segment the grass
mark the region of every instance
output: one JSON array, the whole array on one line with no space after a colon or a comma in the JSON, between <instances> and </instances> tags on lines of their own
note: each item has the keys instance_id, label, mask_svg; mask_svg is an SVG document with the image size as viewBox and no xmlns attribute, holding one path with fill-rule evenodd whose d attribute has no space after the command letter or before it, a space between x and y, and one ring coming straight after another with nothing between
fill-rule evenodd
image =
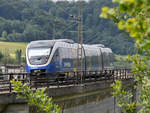
<instances>
[{"instance_id":1,"label":"grass","mask_svg":"<svg viewBox=\"0 0 150 113\"><path fill-rule=\"evenodd\" d=\"M2 52L4 54L8 54L9 52L10 56L14 57L12 56L15 56L15 51L21 49L22 51L22 55L25 56L25 52L27 44L28 43L18 42L1 42L0 40L0 52Z\"/></svg>"}]
</instances>

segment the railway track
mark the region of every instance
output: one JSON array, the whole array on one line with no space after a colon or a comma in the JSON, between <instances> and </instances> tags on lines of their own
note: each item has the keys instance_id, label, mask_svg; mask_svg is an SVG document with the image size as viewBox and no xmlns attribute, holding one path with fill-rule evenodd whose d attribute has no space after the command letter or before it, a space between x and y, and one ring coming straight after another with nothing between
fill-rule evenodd
<instances>
[{"instance_id":1,"label":"railway track","mask_svg":"<svg viewBox=\"0 0 150 113\"><path fill-rule=\"evenodd\" d=\"M133 77L133 76L130 69L115 69L113 70L106 70L99 72L94 71L86 72L67 72L66 71L65 76L58 76L62 73L58 73L52 74L54 73L34 73L31 75L28 73L10 73L0 74L0 93L6 92L10 93L13 92L12 88L13 86L10 81L14 79L22 81L23 84L28 84L31 88L36 89L44 87L59 87L73 85L88 83L92 82L103 81L107 81L105 82L112 80L112 81L119 80L125 80L132 79Z\"/></svg>"}]
</instances>

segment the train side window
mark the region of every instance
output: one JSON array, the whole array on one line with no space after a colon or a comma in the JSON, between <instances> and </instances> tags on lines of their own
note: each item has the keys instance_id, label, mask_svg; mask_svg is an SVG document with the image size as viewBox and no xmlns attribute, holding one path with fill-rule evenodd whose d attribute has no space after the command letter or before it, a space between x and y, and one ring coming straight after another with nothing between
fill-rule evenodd
<instances>
[{"instance_id":1,"label":"train side window","mask_svg":"<svg viewBox=\"0 0 150 113\"><path fill-rule=\"evenodd\" d=\"M100 51L96 52L98 53L98 65L101 69L102 67L102 55Z\"/></svg>"},{"instance_id":2,"label":"train side window","mask_svg":"<svg viewBox=\"0 0 150 113\"><path fill-rule=\"evenodd\" d=\"M95 66L95 62L96 58L94 53L93 52L95 51L91 50L90 53L91 51L91 63L92 67Z\"/></svg>"},{"instance_id":3,"label":"train side window","mask_svg":"<svg viewBox=\"0 0 150 113\"><path fill-rule=\"evenodd\" d=\"M62 48L59 48L59 52L61 60L63 57L63 52Z\"/></svg>"},{"instance_id":4,"label":"train side window","mask_svg":"<svg viewBox=\"0 0 150 113\"><path fill-rule=\"evenodd\" d=\"M108 66L107 65L107 63L106 52L103 53L103 57L104 67Z\"/></svg>"},{"instance_id":5,"label":"train side window","mask_svg":"<svg viewBox=\"0 0 150 113\"><path fill-rule=\"evenodd\" d=\"M106 56L106 66L109 67L110 65L110 55L107 51Z\"/></svg>"},{"instance_id":6,"label":"train side window","mask_svg":"<svg viewBox=\"0 0 150 113\"><path fill-rule=\"evenodd\" d=\"M95 49L94 54L94 66L98 67L98 53Z\"/></svg>"},{"instance_id":7,"label":"train side window","mask_svg":"<svg viewBox=\"0 0 150 113\"><path fill-rule=\"evenodd\" d=\"M74 49L73 56L74 67L77 68L77 49Z\"/></svg>"},{"instance_id":8,"label":"train side window","mask_svg":"<svg viewBox=\"0 0 150 113\"><path fill-rule=\"evenodd\" d=\"M87 67L90 68L91 66L91 55L90 50L88 50L86 51L87 59Z\"/></svg>"},{"instance_id":9,"label":"train side window","mask_svg":"<svg viewBox=\"0 0 150 113\"><path fill-rule=\"evenodd\" d=\"M63 59L67 58L67 52L66 48L60 48L61 56L62 60Z\"/></svg>"},{"instance_id":10,"label":"train side window","mask_svg":"<svg viewBox=\"0 0 150 113\"><path fill-rule=\"evenodd\" d=\"M86 62L87 68L89 63L87 62L89 62L88 57L88 52L86 48L85 50L85 54Z\"/></svg>"},{"instance_id":11,"label":"train side window","mask_svg":"<svg viewBox=\"0 0 150 113\"><path fill-rule=\"evenodd\" d=\"M107 54L105 51L104 56L104 60L105 66L107 69L108 65L108 61Z\"/></svg>"},{"instance_id":12,"label":"train side window","mask_svg":"<svg viewBox=\"0 0 150 113\"><path fill-rule=\"evenodd\" d=\"M109 67L110 65L110 55L111 54L107 53L107 57L108 61L107 62Z\"/></svg>"},{"instance_id":13,"label":"train side window","mask_svg":"<svg viewBox=\"0 0 150 113\"><path fill-rule=\"evenodd\" d=\"M73 59L73 53L71 48L68 49L69 54L69 58L72 59Z\"/></svg>"},{"instance_id":14,"label":"train side window","mask_svg":"<svg viewBox=\"0 0 150 113\"><path fill-rule=\"evenodd\" d=\"M56 62L60 60L60 57L58 49L57 49L54 54L52 60L52 62Z\"/></svg>"},{"instance_id":15,"label":"train side window","mask_svg":"<svg viewBox=\"0 0 150 113\"><path fill-rule=\"evenodd\" d=\"M69 61L68 60L70 57L69 49L67 48L61 48L62 50L62 57L61 55L62 59L63 62Z\"/></svg>"}]
</instances>

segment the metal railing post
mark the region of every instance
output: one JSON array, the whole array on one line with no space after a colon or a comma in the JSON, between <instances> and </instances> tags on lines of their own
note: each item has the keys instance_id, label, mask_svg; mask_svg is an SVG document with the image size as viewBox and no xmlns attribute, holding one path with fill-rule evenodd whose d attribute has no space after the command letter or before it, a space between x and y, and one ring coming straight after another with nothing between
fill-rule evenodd
<instances>
[{"instance_id":1,"label":"metal railing post","mask_svg":"<svg viewBox=\"0 0 150 113\"><path fill-rule=\"evenodd\" d=\"M124 69L124 73L125 79L127 79L126 76L126 69Z\"/></svg>"},{"instance_id":2,"label":"metal railing post","mask_svg":"<svg viewBox=\"0 0 150 113\"><path fill-rule=\"evenodd\" d=\"M9 91L11 94L12 90L12 86L11 82L12 78L12 74L10 74L9 77Z\"/></svg>"},{"instance_id":3,"label":"metal railing post","mask_svg":"<svg viewBox=\"0 0 150 113\"><path fill-rule=\"evenodd\" d=\"M23 85L25 81L25 77L24 76L25 76L23 72L23 83Z\"/></svg>"},{"instance_id":4,"label":"metal railing post","mask_svg":"<svg viewBox=\"0 0 150 113\"><path fill-rule=\"evenodd\" d=\"M114 75L115 77L114 70L112 70L112 71L113 81L114 82L115 80Z\"/></svg>"}]
</instances>

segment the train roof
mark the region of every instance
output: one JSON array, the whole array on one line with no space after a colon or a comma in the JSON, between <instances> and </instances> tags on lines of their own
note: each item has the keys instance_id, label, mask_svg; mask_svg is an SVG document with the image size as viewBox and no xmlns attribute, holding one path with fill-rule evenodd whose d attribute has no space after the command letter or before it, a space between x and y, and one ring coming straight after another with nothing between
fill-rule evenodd
<instances>
[{"instance_id":1,"label":"train roof","mask_svg":"<svg viewBox=\"0 0 150 113\"><path fill-rule=\"evenodd\" d=\"M41 47L51 47L57 42L63 42L70 43L74 43L74 41L69 39L57 39L55 40L43 40L31 41L28 46L28 48Z\"/></svg>"},{"instance_id":2,"label":"train roof","mask_svg":"<svg viewBox=\"0 0 150 113\"><path fill-rule=\"evenodd\" d=\"M74 43L74 41L69 39L58 39L54 40L42 40L32 41L28 44L28 48L32 48L45 47L53 47L56 42L58 42L57 45L62 47L65 46L66 47L77 48L78 44L79 43ZM109 48L107 48L102 44L94 44L90 45L86 44L83 44L84 49L85 48L92 49L102 48L102 51L105 52L111 52L113 51Z\"/></svg>"},{"instance_id":3,"label":"train roof","mask_svg":"<svg viewBox=\"0 0 150 113\"><path fill-rule=\"evenodd\" d=\"M113 51L109 48L105 48L101 49L102 51L103 52L113 53L111 52Z\"/></svg>"},{"instance_id":4,"label":"train roof","mask_svg":"<svg viewBox=\"0 0 150 113\"><path fill-rule=\"evenodd\" d=\"M106 47L102 44L92 44L92 46L100 47L104 47L102 48Z\"/></svg>"}]
</instances>

